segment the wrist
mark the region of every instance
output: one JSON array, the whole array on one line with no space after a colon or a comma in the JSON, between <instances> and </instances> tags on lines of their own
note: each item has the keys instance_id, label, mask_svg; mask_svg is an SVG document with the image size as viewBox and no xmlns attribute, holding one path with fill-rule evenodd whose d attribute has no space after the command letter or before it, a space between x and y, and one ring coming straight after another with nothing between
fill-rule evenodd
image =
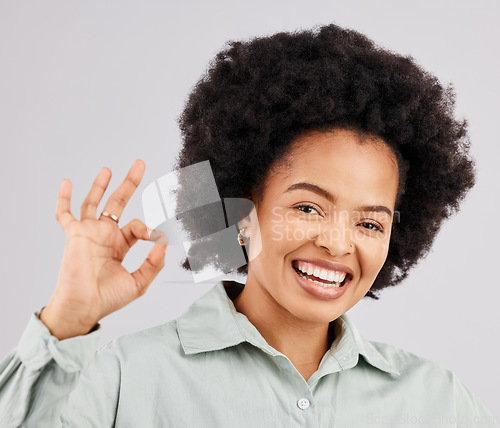
<instances>
[{"instance_id":1,"label":"wrist","mask_svg":"<svg viewBox=\"0 0 500 428\"><path fill-rule=\"evenodd\" d=\"M51 308L50 303L42 309L38 317L49 330L52 336L56 337L59 340L63 340L69 338L88 334L95 329L98 321L81 321L76 317L56 308L52 307Z\"/></svg>"}]
</instances>

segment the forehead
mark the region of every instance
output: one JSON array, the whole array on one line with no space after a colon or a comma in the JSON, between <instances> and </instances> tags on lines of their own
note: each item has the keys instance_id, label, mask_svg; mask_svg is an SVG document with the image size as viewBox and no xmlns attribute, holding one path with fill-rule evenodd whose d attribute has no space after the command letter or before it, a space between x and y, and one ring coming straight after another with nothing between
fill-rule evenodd
<instances>
[{"instance_id":1,"label":"forehead","mask_svg":"<svg viewBox=\"0 0 500 428\"><path fill-rule=\"evenodd\" d=\"M326 132L314 131L301 135L294 140L287 155L271 169L266 185L266 192L279 192L295 182L311 182L324 188L339 196L365 202L370 198L374 203L383 199L386 204L394 204L398 185L398 171L396 158L389 147L383 140L372 137L363 136L353 131L340 130Z\"/></svg>"}]
</instances>

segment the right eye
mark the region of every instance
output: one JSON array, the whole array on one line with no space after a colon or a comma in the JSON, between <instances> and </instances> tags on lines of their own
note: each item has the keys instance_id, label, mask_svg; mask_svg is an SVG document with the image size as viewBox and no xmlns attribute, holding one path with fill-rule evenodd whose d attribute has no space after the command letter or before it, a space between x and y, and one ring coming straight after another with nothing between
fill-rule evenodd
<instances>
[{"instance_id":1,"label":"right eye","mask_svg":"<svg viewBox=\"0 0 500 428\"><path fill-rule=\"evenodd\" d=\"M315 212L319 214L320 214L318 210L312 205L306 204L301 204L295 207L295 208L307 214L311 214L312 213L311 210L317 211Z\"/></svg>"}]
</instances>

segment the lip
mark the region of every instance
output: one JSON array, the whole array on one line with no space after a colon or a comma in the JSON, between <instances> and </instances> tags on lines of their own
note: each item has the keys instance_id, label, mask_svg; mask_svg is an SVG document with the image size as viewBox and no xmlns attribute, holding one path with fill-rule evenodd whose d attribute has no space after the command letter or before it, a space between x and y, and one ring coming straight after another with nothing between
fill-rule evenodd
<instances>
[{"instance_id":1,"label":"lip","mask_svg":"<svg viewBox=\"0 0 500 428\"><path fill-rule=\"evenodd\" d=\"M293 266L293 262L289 264L295 278L300 287L309 294L322 300L331 300L339 298L344 294L352 281L353 277L353 271L348 267L338 263L315 259L295 259L298 261L303 261L312 263L325 268L347 272L349 274L346 278L343 286L336 288L335 287L327 288L309 281L301 277L296 271Z\"/></svg>"}]
</instances>

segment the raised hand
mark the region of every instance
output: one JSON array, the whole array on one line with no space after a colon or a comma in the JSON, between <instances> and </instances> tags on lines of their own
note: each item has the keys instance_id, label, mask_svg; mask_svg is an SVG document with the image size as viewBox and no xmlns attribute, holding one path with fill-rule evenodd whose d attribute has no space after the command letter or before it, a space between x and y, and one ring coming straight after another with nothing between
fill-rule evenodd
<instances>
[{"instance_id":1,"label":"raised hand","mask_svg":"<svg viewBox=\"0 0 500 428\"><path fill-rule=\"evenodd\" d=\"M65 179L60 187L57 204L56 217L67 237L64 254L55 291L50 301L40 314L40 319L59 340L79 335L87 334L98 321L107 315L123 307L144 294L155 277L164 266L166 239L163 235L153 247L139 269L130 274L122 265L122 261L129 250L139 239L150 240L150 230L139 219L134 219L121 229L113 218L102 214L97 220L97 208L108 186L111 176L111 171L104 167L99 172L86 198L81 206L80 221L76 220L70 210L72 184L70 180ZM130 198L140 183L146 166L143 161L138 159L133 164L124 180L109 198L103 211L119 218Z\"/></svg>"}]
</instances>

